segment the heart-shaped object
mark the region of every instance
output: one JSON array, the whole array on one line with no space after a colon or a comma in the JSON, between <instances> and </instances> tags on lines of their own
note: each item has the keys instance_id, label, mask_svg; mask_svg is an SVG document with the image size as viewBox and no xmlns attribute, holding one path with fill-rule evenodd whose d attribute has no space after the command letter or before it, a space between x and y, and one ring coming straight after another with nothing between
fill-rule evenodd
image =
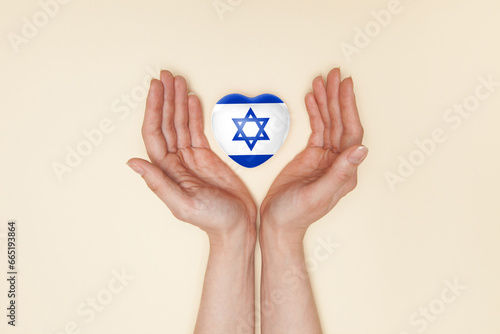
<instances>
[{"instance_id":1,"label":"heart-shaped object","mask_svg":"<svg viewBox=\"0 0 500 334\"><path fill-rule=\"evenodd\" d=\"M229 94L220 99L215 106L212 113L212 129L219 145L229 157L242 166L252 168L261 165L276 153L283 143L288 133L290 124L290 116L287 107L281 99L271 94L263 94L252 98L239 94Z\"/></svg>"}]
</instances>

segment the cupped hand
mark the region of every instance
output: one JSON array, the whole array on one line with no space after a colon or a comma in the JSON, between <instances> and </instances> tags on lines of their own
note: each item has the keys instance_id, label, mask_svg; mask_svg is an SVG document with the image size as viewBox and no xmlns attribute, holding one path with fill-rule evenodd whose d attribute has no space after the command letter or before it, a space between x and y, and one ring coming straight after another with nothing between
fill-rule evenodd
<instances>
[{"instance_id":1,"label":"cupped hand","mask_svg":"<svg viewBox=\"0 0 500 334\"><path fill-rule=\"evenodd\" d=\"M199 99L194 95L188 95L186 80L180 76L173 77L169 71L161 71L160 80L152 79L147 101L142 133L147 152L151 162L136 158L129 160L128 165L142 176L151 190L166 204L174 215L179 219L197 226L214 238L223 237L234 231L255 232L256 209L255 204L247 188L229 167L214 154L203 131L203 116Z\"/></svg>"},{"instance_id":2,"label":"cupped hand","mask_svg":"<svg viewBox=\"0 0 500 334\"><path fill-rule=\"evenodd\" d=\"M261 231L274 231L286 235L291 235L295 241L300 242L309 226L330 211L342 197L355 188L357 181L357 168L367 155L368 150L362 144L363 130L359 117L353 89L353 82L351 78L347 78L341 81L339 68L335 68L328 73L326 85L321 75L313 80L313 92L306 95L305 102L309 116L312 132L306 148L293 159L280 173L271 186L261 206Z\"/></svg>"}]
</instances>

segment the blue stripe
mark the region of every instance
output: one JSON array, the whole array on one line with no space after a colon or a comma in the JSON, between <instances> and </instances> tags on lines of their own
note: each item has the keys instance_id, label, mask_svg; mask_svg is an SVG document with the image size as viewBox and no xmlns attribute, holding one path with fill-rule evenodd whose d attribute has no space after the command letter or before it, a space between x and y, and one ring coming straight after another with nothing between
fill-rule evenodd
<instances>
[{"instance_id":1,"label":"blue stripe","mask_svg":"<svg viewBox=\"0 0 500 334\"><path fill-rule=\"evenodd\" d=\"M263 94L252 98L239 94L229 94L220 99L216 104L247 104L254 103L252 104L265 103L284 103L281 99L274 95L270 94Z\"/></svg>"},{"instance_id":2,"label":"blue stripe","mask_svg":"<svg viewBox=\"0 0 500 334\"><path fill-rule=\"evenodd\" d=\"M229 157L239 164L245 167L250 168L256 167L260 165L265 162L273 156L274 155L229 155Z\"/></svg>"}]
</instances>

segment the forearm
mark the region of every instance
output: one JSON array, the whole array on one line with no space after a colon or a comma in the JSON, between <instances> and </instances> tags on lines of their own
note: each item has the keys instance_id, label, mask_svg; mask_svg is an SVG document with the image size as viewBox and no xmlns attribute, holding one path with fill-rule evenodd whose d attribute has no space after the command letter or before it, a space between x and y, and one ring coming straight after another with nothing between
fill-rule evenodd
<instances>
[{"instance_id":1,"label":"forearm","mask_svg":"<svg viewBox=\"0 0 500 334\"><path fill-rule=\"evenodd\" d=\"M254 263L255 235L251 235L247 235L224 238L227 240L214 242L211 237L210 252L205 277L200 307L194 334L245 333L254 333L255 288Z\"/></svg>"},{"instance_id":2,"label":"forearm","mask_svg":"<svg viewBox=\"0 0 500 334\"><path fill-rule=\"evenodd\" d=\"M322 332L306 266L302 241L303 235L282 235L265 229L265 221L261 226L260 241L262 252L261 314L263 334L279 334L283 333L290 334L318 334Z\"/></svg>"}]
</instances>

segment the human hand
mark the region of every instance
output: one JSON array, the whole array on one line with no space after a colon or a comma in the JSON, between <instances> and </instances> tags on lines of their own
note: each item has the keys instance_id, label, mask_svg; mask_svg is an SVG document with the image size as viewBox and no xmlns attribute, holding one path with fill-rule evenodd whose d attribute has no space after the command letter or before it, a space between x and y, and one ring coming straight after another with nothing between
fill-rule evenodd
<instances>
[{"instance_id":1,"label":"human hand","mask_svg":"<svg viewBox=\"0 0 500 334\"><path fill-rule=\"evenodd\" d=\"M243 236L255 236L256 207L251 195L244 184L227 165L218 158L211 149L203 131L203 116L199 99L194 95L188 95L186 81L182 76L173 77L169 71L161 71L160 80L153 79L148 94L142 132L147 152L151 162L142 159L134 158L128 161L129 166L143 177L149 187L169 208L175 217L198 227L208 233L211 243L223 242L228 239L229 234L236 233Z\"/></svg>"},{"instance_id":2,"label":"human hand","mask_svg":"<svg viewBox=\"0 0 500 334\"><path fill-rule=\"evenodd\" d=\"M291 242L300 244L308 227L331 210L343 196L354 189L357 183L357 168L367 155L368 150L361 145L363 132L358 113L351 78L340 80L340 70L336 68L328 73L326 86L321 76L313 79L313 93L308 93L304 99L309 116L312 132L306 148L293 159L281 172L274 181L261 205L261 233L272 232L286 237Z\"/></svg>"}]
</instances>

